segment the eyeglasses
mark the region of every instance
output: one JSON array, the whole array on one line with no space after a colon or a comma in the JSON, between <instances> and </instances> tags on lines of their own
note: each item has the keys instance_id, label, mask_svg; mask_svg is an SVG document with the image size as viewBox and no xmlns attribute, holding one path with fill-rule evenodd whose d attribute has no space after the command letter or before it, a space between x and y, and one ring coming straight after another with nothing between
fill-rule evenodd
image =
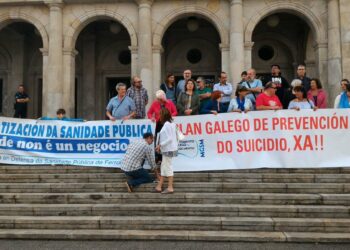
<instances>
[{"instance_id":1,"label":"eyeglasses","mask_svg":"<svg viewBox=\"0 0 350 250\"><path fill-rule=\"evenodd\" d=\"M142 83L142 81L136 81L133 83Z\"/></svg>"},{"instance_id":2,"label":"eyeglasses","mask_svg":"<svg viewBox=\"0 0 350 250\"><path fill-rule=\"evenodd\" d=\"M201 81L196 81L196 83L201 83Z\"/></svg>"},{"instance_id":3,"label":"eyeglasses","mask_svg":"<svg viewBox=\"0 0 350 250\"><path fill-rule=\"evenodd\" d=\"M272 89L277 90L277 87L271 87Z\"/></svg>"}]
</instances>

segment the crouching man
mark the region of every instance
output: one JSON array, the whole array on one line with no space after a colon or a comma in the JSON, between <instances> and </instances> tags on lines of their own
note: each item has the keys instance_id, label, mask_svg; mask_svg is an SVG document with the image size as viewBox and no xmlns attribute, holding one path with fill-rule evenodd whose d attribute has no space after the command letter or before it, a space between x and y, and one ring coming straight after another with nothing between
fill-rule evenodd
<instances>
[{"instance_id":1,"label":"crouching man","mask_svg":"<svg viewBox=\"0 0 350 250\"><path fill-rule=\"evenodd\" d=\"M127 188L128 192L132 192L134 188L142 184L147 183L153 182L154 179L150 175L147 170L143 169L143 165L146 159L151 166L152 169L155 169L156 166L153 148L153 133L146 133L143 135L143 139L136 140L129 145L126 152L121 164L121 168L129 179L125 184Z\"/></svg>"}]
</instances>

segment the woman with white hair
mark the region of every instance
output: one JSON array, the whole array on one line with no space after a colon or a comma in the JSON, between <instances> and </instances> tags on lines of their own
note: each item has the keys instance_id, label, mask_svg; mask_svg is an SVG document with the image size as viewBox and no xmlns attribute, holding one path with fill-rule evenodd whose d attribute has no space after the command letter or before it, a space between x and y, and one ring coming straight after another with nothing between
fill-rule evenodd
<instances>
[{"instance_id":1,"label":"woman with white hair","mask_svg":"<svg viewBox=\"0 0 350 250\"><path fill-rule=\"evenodd\" d=\"M163 107L164 108L168 109L172 116L172 117L177 115L177 111L175 106L173 102L167 99L166 96L165 92L162 90L158 90L156 93L156 100L152 103L150 108L147 113L147 117L152 120L152 121L157 122L160 120L160 111Z\"/></svg>"},{"instance_id":2,"label":"woman with white hair","mask_svg":"<svg viewBox=\"0 0 350 250\"><path fill-rule=\"evenodd\" d=\"M291 87L287 90L282 101L283 107L284 109L288 109L289 103L296 98L296 97L293 91L293 88L297 86L302 86L303 83L302 82L300 79L294 79L291 83Z\"/></svg>"},{"instance_id":3,"label":"woman with white hair","mask_svg":"<svg viewBox=\"0 0 350 250\"><path fill-rule=\"evenodd\" d=\"M160 111L165 108L166 109L170 112L171 116L173 117L177 115L177 110L175 104L170 100L166 98L166 93L162 90L158 90L156 93L156 100L151 104L150 108L147 113L148 120L149 119L150 119L154 122L156 122L156 125L155 138L157 138L157 135L162 128L163 124L160 121ZM161 155L156 153L156 163L160 163L161 159L162 159Z\"/></svg>"}]
</instances>

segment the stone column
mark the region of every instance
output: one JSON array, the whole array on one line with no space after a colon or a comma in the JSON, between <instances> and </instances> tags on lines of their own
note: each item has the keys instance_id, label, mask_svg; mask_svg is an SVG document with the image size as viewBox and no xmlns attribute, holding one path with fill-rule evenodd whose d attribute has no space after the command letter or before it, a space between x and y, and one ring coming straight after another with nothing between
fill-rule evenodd
<instances>
[{"instance_id":1,"label":"stone column","mask_svg":"<svg viewBox=\"0 0 350 250\"><path fill-rule=\"evenodd\" d=\"M138 47L136 46L130 46L128 47L131 53L131 77L135 76L136 74L137 76L138 68Z\"/></svg>"},{"instance_id":2,"label":"stone column","mask_svg":"<svg viewBox=\"0 0 350 250\"><path fill-rule=\"evenodd\" d=\"M327 90L329 93L329 85L327 84L328 80L328 47L327 43L319 43L315 45L316 63L316 75L319 75L321 82L324 83L324 86ZM329 103L333 100L329 99Z\"/></svg>"},{"instance_id":3,"label":"stone column","mask_svg":"<svg viewBox=\"0 0 350 250\"><path fill-rule=\"evenodd\" d=\"M63 56L62 52L63 50L62 46L63 42L63 29L62 8L63 6L62 1L56 0L46 1L47 5L48 4L50 12L49 23L49 50L48 54L47 77L47 81L43 83L43 107L45 107L45 112L43 112L43 115L54 117L57 109L63 107L63 86L62 82L63 78L63 68L62 70L63 62Z\"/></svg>"},{"instance_id":4,"label":"stone column","mask_svg":"<svg viewBox=\"0 0 350 250\"><path fill-rule=\"evenodd\" d=\"M245 70L249 70L247 69L252 68L252 51L254 44L254 42L245 42L244 45L244 69L241 71Z\"/></svg>"},{"instance_id":5,"label":"stone column","mask_svg":"<svg viewBox=\"0 0 350 250\"><path fill-rule=\"evenodd\" d=\"M340 12L340 24L341 28L342 44L341 43L342 58L343 72L343 78L345 78L349 79L350 77L350 67L346 67L346 65L350 65L350 27L349 22L350 12L350 8L349 1L347 0L339 0L340 8L339 6Z\"/></svg>"},{"instance_id":6,"label":"stone column","mask_svg":"<svg viewBox=\"0 0 350 250\"><path fill-rule=\"evenodd\" d=\"M63 73L64 71L63 78L63 101L65 110L68 117L74 117L75 115L75 106L77 105L75 102L75 58L78 53L78 51L74 49L64 49L63 54Z\"/></svg>"},{"instance_id":7,"label":"stone column","mask_svg":"<svg viewBox=\"0 0 350 250\"><path fill-rule=\"evenodd\" d=\"M330 93L329 94L329 101L331 104L340 91L340 82L342 78L341 48L340 28L339 11L339 0L328 0L328 84Z\"/></svg>"},{"instance_id":8,"label":"stone column","mask_svg":"<svg viewBox=\"0 0 350 250\"><path fill-rule=\"evenodd\" d=\"M225 44L221 44L219 45L221 52L221 70L230 74L230 50L229 45Z\"/></svg>"},{"instance_id":9,"label":"stone column","mask_svg":"<svg viewBox=\"0 0 350 250\"><path fill-rule=\"evenodd\" d=\"M42 89L42 93L40 93L42 96L42 114L47 114L48 110L46 105L44 105L45 96L44 93L45 83L47 82L48 68L48 49L41 48L40 50L42 54L43 58L42 78L42 82L43 84Z\"/></svg>"},{"instance_id":10,"label":"stone column","mask_svg":"<svg viewBox=\"0 0 350 250\"><path fill-rule=\"evenodd\" d=\"M231 0L230 15L230 59L231 63L230 68L231 68L230 73L231 74L230 78L232 79L232 83L236 83L240 81L240 75L244 68L244 45L243 22L243 5L242 0Z\"/></svg>"},{"instance_id":11,"label":"stone column","mask_svg":"<svg viewBox=\"0 0 350 250\"><path fill-rule=\"evenodd\" d=\"M164 50L163 50L162 46L154 46L153 49L153 90L154 92L149 92L149 98L151 103L155 98L155 93L153 93L160 88L160 84L163 82L162 75L162 54Z\"/></svg>"},{"instance_id":12,"label":"stone column","mask_svg":"<svg viewBox=\"0 0 350 250\"><path fill-rule=\"evenodd\" d=\"M152 39L152 32L151 7L154 0L137 0L139 6L139 10L138 42L139 47L138 50L138 71L139 75L143 82L143 86L148 90L149 96L153 96L153 89L154 91L153 85L155 84L153 81L153 70Z\"/></svg>"}]
</instances>

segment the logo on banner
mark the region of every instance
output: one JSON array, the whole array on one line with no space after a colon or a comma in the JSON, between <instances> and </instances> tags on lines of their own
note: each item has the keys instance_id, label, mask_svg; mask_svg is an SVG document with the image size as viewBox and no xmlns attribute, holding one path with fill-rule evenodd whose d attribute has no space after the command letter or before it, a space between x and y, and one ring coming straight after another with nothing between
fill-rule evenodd
<instances>
[{"instance_id":1,"label":"logo on banner","mask_svg":"<svg viewBox=\"0 0 350 250\"><path fill-rule=\"evenodd\" d=\"M204 158L205 156L205 148L204 139L200 139L202 140L199 140L199 144L198 146L200 157Z\"/></svg>"}]
</instances>

